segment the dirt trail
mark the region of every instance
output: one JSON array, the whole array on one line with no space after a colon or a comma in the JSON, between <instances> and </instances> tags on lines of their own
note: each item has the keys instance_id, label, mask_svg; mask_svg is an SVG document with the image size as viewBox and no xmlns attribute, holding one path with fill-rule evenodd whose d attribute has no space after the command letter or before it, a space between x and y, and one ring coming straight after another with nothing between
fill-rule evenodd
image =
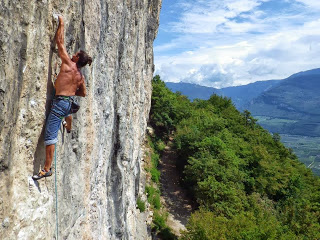
<instances>
[{"instance_id":1,"label":"dirt trail","mask_svg":"<svg viewBox=\"0 0 320 240\"><path fill-rule=\"evenodd\" d=\"M167 209L169 213L168 220L168 225L173 231L177 236L180 236L180 230L186 230L185 226L194 208L193 203L185 190L181 187L180 182L181 177L179 173L176 168L177 155L171 148L173 142L169 141L163 153L159 164L159 168L161 172L161 176L160 181L161 186L162 200L164 205Z\"/></svg>"}]
</instances>

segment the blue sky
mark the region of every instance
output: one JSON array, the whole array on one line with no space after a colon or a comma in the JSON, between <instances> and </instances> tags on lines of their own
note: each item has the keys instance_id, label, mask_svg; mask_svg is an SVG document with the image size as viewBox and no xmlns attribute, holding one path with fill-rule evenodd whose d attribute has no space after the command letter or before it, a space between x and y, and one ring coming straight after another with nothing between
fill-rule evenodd
<instances>
[{"instance_id":1,"label":"blue sky","mask_svg":"<svg viewBox=\"0 0 320 240\"><path fill-rule=\"evenodd\" d=\"M285 78L294 73L320 67L320 0L162 0L162 8L160 18L160 25L158 35L154 43L155 65L155 74L159 74L164 81L179 82L187 82L219 88L246 84L257 81Z\"/></svg>"}]
</instances>

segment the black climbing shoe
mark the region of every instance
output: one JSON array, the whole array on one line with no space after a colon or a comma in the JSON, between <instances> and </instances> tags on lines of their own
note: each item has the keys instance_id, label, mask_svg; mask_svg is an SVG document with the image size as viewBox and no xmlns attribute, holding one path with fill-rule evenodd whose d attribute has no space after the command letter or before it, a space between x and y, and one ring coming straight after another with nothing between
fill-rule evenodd
<instances>
[{"instance_id":1,"label":"black climbing shoe","mask_svg":"<svg viewBox=\"0 0 320 240\"><path fill-rule=\"evenodd\" d=\"M51 167L50 169L47 173L44 169L42 170L38 173L39 174L33 176L32 179L35 180L40 180L42 178L51 176L52 174Z\"/></svg>"}]
</instances>

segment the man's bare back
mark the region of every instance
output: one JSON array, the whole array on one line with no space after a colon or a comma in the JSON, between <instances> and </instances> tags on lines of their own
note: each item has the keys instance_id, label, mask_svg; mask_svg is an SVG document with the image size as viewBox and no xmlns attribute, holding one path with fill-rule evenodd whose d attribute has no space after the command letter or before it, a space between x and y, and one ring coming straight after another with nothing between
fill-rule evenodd
<instances>
[{"instance_id":1,"label":"man's bare back","mask_svg":"<svg viewBox=\"0 0 320 240\"><path fill-rule=\"evenodd\" d=\"M63 62L60 68L60 72L55 83L56 95L70 96L79 95L81 96L79 90L82 86L84 83L84 78L81 74L77 67L76 63L69 61L71 62L69 65L64 63Z\"/></svg>"},{"instance_id":2,"label":"man's bare back","mask_svg":"<svg viewBox=\"0 0 320 240\"><path fill-rule=\"evenodd\" d=\"M68 54L64 45L64 24L63 20L61 16L59 16L59 26L57 31L56 40L59 55L62 61L62 65L61 65L59 74L55 83L56 95L69 96L73 96L75 95L85 97L86 93L86 89L84 79L77 64L79 60L79 52L72 56L71 60Z\"/></svg>"}]
</instances>

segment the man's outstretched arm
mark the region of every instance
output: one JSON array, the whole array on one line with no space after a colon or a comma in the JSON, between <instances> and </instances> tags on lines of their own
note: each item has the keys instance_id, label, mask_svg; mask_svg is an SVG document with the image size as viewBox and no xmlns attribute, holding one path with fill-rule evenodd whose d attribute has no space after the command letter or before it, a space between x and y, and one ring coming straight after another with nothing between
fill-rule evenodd
<instances>
[{"instance_id":1,"label":"man's outstretched arm","mask_svg":"<svg viewBox=\"0 0 320 240\"><path fill-rule=\"evenodd\" d=\"M56 35L56 41L58 48L58 52L60 57L62 61L62 62L67 64L71 61L69 57L65 47L64 44L64 24L63 19L60 15L59 18L59 24Z\"/></svg>"}]
</instances>

